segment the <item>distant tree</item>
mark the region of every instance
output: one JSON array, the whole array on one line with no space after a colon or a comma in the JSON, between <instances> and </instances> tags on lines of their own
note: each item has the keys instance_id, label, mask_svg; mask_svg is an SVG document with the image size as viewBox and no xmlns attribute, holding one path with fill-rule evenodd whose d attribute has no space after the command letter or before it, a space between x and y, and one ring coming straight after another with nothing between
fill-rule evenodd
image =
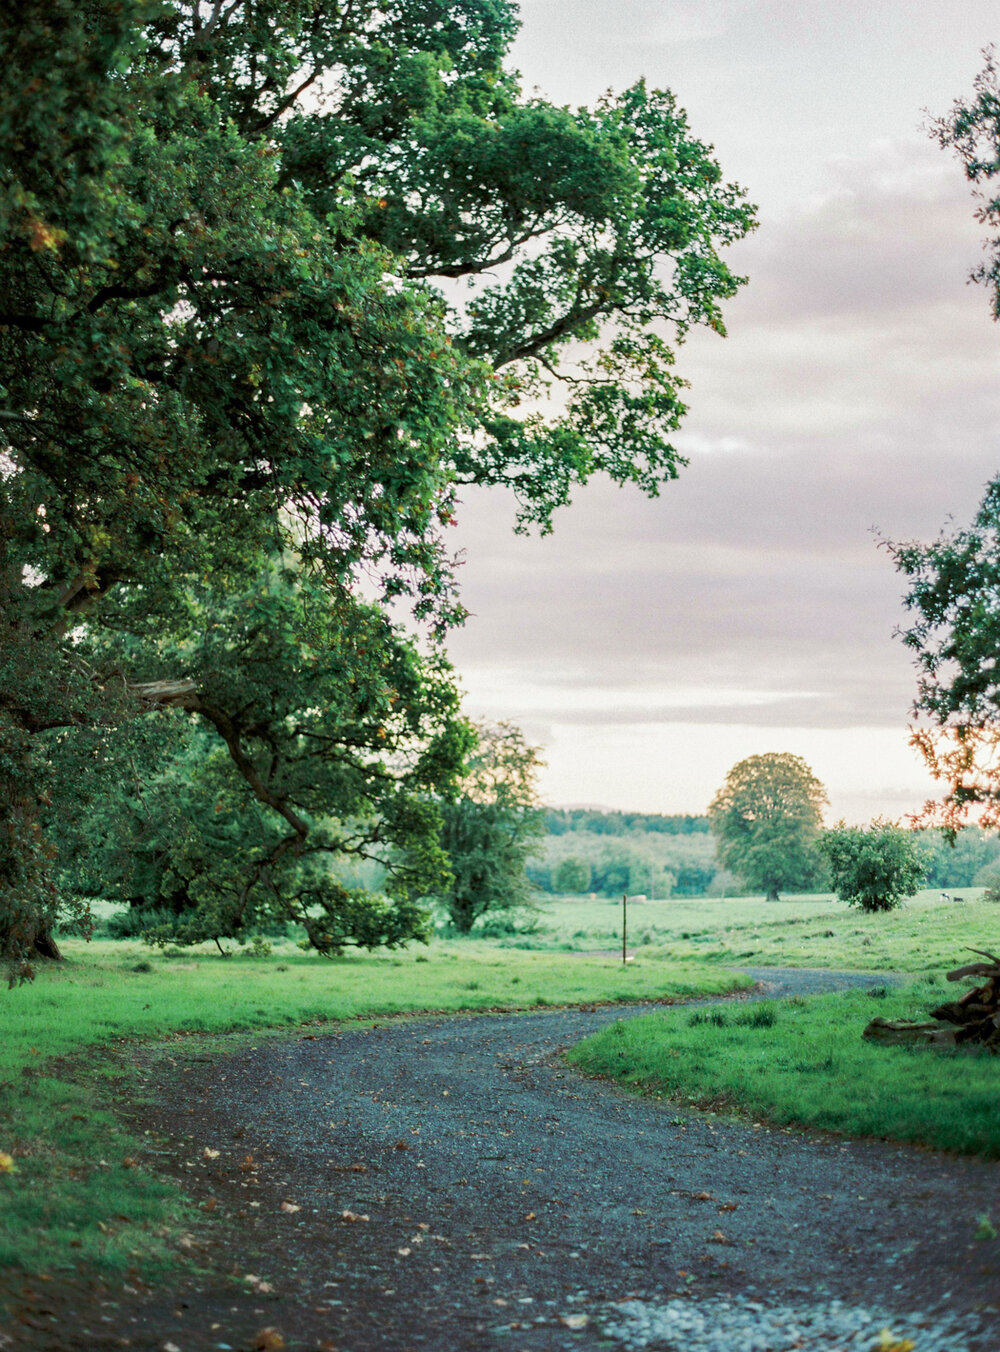
<instances>
[{"instance_id":1,"label":"distant tree","mask_svg":"<svg viewBox=\"0 0 1000 1352\"><path fill-rule=\"evenodd\" d=\"M561 861L554 873L553 882L554 890L561 894L577 895L589 891L591 879L591 868L589 863L575 856L570 856Z\"/></svg>"},{"instance_id":2,"label":"distant tree","mask_svg":"<svg viewBox=\"0 0 1000 1352\"><path fill-rule=\"evenodd\" d=\"M842 820L822 836L821 847L829 863L833 889L840 900L868 912L886 911L896 908L904 898L913 895L921 885L926 875L927 859L917 835L893 823L877 819L867 826L849 827Z\"/></svg>"},{"instance_id":3,"label":"distant tree","mask_svg":"<svg viewBox=\"0 0 1000 1352\"><path fill-rule=\"evenodd\" d=\"M671 893L674 896L704 896L714 880L717 871L714 865L697 865L688 864L680 866L676 873Z\"/></svg>"},{"instance_id":4,"label":"distant tree","mask_svg":"<svg viewBox=\"0 0 1000 1352\"><path fill-rule=\"evenodd\" d=\"M457 796L439 805L443 824L440 839L453 875L450 885L438 896L459 933L469 933L477 919L488 912L511 909L531 903L532 888L525 871L527 860L537 851L544 828L544 815L537 796L538 749L528 744L519 728L508 722L475 724L477 743L468 758Z\"/></svg>"},{"instance_id":5,"label":"distant tree","mask_svg":"<svg viewBox=\"0 0 1000 1352\"><path fill-rule=\"evenodd\" d=\"M558 836L569 832L599 835L631 835L637 833L672 835L708 834L708 819L703 816L605 812L589 809L567 809L547 808L545 817L548 834Z\"/></svg>"},{"instance_id":6,"label":"distant tree","mask_svg":"<svg viewBox=\"0 0 1000 1352\"><path fill-rule=\"evenodd\" d=\"M817 881L822 862L817 848L822 827L822 807L828 802L825 790L803 759L789 753L771 753L747 758L733 767L707 810L720 861L741 878L748 887L763 889L769 901L778 900L780 890L803 889Z\"/></svg>"},{"instance_id":7,"label":"distant tree","mask_svg":"<svg viewBox=\"0 0 1000 1352\"><path fill-rule=\"evenodd\" d=\"M973 825L969 825L952 835L935 829L924 829L916 832L927 863L924 887L956 888L982 885L984 877L992 877L1000 863L1000 838L994 833L988 833Z\"/></svg>"}]
</instances>

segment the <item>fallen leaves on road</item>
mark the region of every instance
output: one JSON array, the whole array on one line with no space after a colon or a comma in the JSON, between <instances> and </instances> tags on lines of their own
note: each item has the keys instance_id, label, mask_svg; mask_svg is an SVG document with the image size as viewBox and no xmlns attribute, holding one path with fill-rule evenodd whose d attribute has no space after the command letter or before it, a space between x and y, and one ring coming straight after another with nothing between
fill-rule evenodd
<instances>
[{"instance_id":1,"label":"fallen leaves on road","mask_svg":"<svg viewBox=\"0 0 1000 1352\"><path fill-rule=\"evenodd\" d=\"M565 1327L572 1330L580 1330L586 1327L589 1322L589 1316L584 1313L573 1313L561 1316L559 1322Z\"/></svg>"},{"instance_id":2,"label":"fallen leaves on road","mask_svg":"<svg viewBox=\"0 0 1000 1352\"><path fill-rule=\"evenodd\" d=\"M250 1346L253 1352L279 1352L287 1347L285 1341L280 1331L275 1326L268 1326L260 1330L252 1340Z\"/></svg>"},{"instance_id":3,"label":"fallen leaves on road","mask_svg":"<svg viewBox=\"0 0 1000 1352\"><path fill-rule=\"evenodd\" d=\"M340 1213L340 1221L347 1223L358 1223L370 1221L370 1215L363 1213L356 1213L350 1210L345 1210Z\"/></svg>"},{"instance_id":4,"label":"fallen leaves on road","mask_svg":"<svg viewBox=\"0 0 1000 1352\"><path fill-rule=\"evenodd\" d=\"M280 1205L280 1210L285 1213L289 1214L293 1214L302 1210L301 1206L287 1200L283 1200Z\"/></svg>"},{"instance_id":5,"label":"fallen leaves on road","mask_svg":"<svg viewBox=\"0 0 1000 1352\"><path fill-rule=\"evenodd\" d=\"M888 1328L884 1328L881 1332L878 1343L873 1344L873 1352L915 1352L915 1343L907 1338L897 1340Z\"/></svg>"}]
</instances>

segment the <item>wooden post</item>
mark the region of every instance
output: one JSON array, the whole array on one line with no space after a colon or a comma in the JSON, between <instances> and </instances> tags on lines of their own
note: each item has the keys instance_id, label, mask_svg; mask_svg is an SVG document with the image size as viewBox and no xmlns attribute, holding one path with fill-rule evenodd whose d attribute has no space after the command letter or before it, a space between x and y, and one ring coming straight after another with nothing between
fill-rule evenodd
<instances>
[{"instance_id":1,"label":"wooden post","mask_svg":"<svg viewBox=\"0 0 1000 1352\"><path fill-rule=\"evenodd\" d=\"M623 893L623 915L622 938L622 959L623 965L627 963L627 893Z\"/></svg>"}]
</instances>

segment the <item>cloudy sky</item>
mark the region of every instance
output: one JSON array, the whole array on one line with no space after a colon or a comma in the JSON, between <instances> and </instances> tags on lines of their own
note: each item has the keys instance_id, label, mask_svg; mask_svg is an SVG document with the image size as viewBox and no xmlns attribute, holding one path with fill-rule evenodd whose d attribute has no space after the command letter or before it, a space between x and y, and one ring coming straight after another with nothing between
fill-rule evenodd
<instances>
[{"instance_id":1,"label":"cloudy sky","mask_svg":"<svg viewBox=\"0 0 1000 1352\"><path fill-rule=\"evenodd\" d=\"M692 410L676 442L691 464L656 502L597 482L580 492L545 540L514 537L509 503L498 493L467 497L462 516L464 598L473 616L450 645L474 717L513 718L544 751L547 801L669 812L701 812L736 760L769 750L802 754L829 790L832 820L915 811L934 788L906 740L914 671L894 631L903 617L900 580L876 537L931 539L950 520L966 522L1000 463L1000 330L990 321L986 292L965 282L980 253L980 232L961 167L930 140L922 124L971 89L984 45L1000 38L996 3L926 0L594 0L522 0L523 29L513 57L527 85L559 103L584 104L641 76L675 92L699 138L713 143L726 177L742 184L760 208L760 229L727 256L751 283L727 309L728 339L697 334L680 353Z\"/></svg>"}]
</instances>

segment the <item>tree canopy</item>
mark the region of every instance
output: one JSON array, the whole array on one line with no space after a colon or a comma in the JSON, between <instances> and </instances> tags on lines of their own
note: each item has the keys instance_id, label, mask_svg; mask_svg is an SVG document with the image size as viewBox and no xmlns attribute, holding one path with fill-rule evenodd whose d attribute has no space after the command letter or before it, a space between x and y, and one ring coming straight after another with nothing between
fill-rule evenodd
<instances>
[{"instance_id":1,"label":"tree canopy","mask_svg":"<svg viewBox=\"0 0 1000 1352\"><path fill-rule=\"evenodd\" d=\"M451 870L447 887L436 894L459 933L470 933L476 920L489 912L508 911L529 905L534 891L525 872L526 861L535 853L545 832L544 817L538 800L537 775L542 766L537 748L528 744L521 730L509 722L475 725L476 742L469 755L455 795L440 804L442 827L440 840Z\"/></svg>"},{"instance_id":2,"label":"tree canopy","mask_svg":"<svg viewBox=\"0 0 1000 1352\"><path fill-rule=\"evenodd\" d=\"M990 828L1000 825L1000 490L1000 478L989 484L971 527L943 532L933 543L894 543L887 546L908 586L905 602L911 617L901 636L916 658L918 674L913 741L945 791L940 805L928 804L926 819L937 818L952 834L971 818ZM977 218L990 230L985 259L972 271L972 278L988 287L994 318L1000 318L1000 206L996 183L1000 173L1000 80L993 51L988 48L970 100L960 100L932 128L941 146L955 151L978 199Z\"/></svg>"},{"instance_id":3,"label":"tree canopy","mask_svg":"<svg viewBox=\"0 0 1000 1352\"><path fill-rule=\"evenodd\" d=\"M224 880L200 878L221 912L252 915L261 890L284 897L297 917L323 915L318 946L338 947L337 898L314 878L363 837L389 857L396 832L407 858L421 834L434 869L435 799L455 780L468 744L447 666L399 630L407 614L433 639L462 618L445 536L463 484L506 484L518 495L521 522L549 529L553 511L596 471L653 494L683 463L668 440L685 411L672 350L694 323L723 332L720 304L740 286L718 251L753 227L753 212L690 130L672 95L638 85L586 111L525 99L503 63L518 21L508 0L232 0L11 0L0 13L0 948L22 974L32 951L53 951L59 835L98 777L64 769L90 745L111 763L127 754L124 728L141 715L229 760L224 812L248 810L268 823L255 848L222 852ZM162 755L135 762L128 777L137 784L173 774Z\"/></svg>"},{"instance_id":4,"label":"tree canopy","mask_svg":"<svg viewBox=\"0 0 1000 1352\"><path fill-rule=\"evenodd\" d=\"M822 827L822 810L828 799L825 790L802 758L788 753L770 753L750 757L733 766L708 808L709 824L717 842L719 859L750 887L764 890L768 900L778 900L780 890L805 889L814 884L820 871L819 840Z\"/></svg>"},{"instance_id":5,"label":"tree canopy","mask_svg":"<svg viewBox=\"0 0 1000 1352\"><path fill-rule=\"evenodd\" d=\"M922 850L920 836L891 822L878 819L865 826L847 826L842 820L822 835L822 850L829 864L833 889L840 900L868 912L886 911L896 908L903 899L914 894L922 884L927 870L927 860Z\"/></svg>"}]
</instances>

